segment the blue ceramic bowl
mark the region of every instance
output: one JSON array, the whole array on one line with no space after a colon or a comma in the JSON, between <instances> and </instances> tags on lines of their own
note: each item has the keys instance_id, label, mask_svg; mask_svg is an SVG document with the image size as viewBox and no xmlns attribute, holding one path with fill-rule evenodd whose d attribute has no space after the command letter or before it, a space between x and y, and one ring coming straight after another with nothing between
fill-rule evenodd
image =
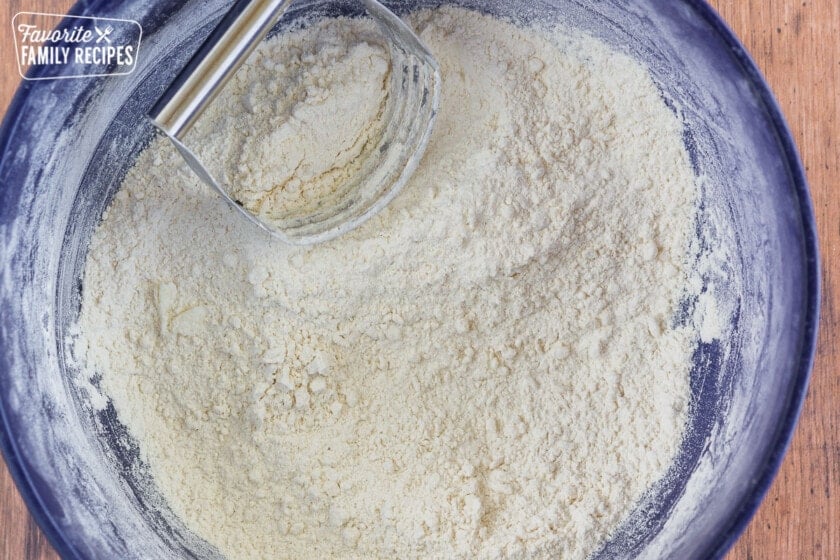
<instances>
[{"instance_id":1,"label":"blue ceramic bowl","mask_svg":"<svg viewBox=\"0 0 840 560\"><path fill-rule=\"evenodd\" d=\"M597 557L602 558L705 558L722 556L752 516L778 467L800 410L813 358L818 311L818 260L814 221L804 176L790 134L766 85L743 48L711 9L701 0L533 0L459 0L455 3L528 21L556 22L585 30L643 61L650 69L666 100L687 122L684 139L703 187L697 230L703 242L720 248L725 258L705 275L704 283L730 317L723 339L699 345L693 358L691 419L686 441L670 472L648 495ZM0 292L0 441L5 458L28 506L56 549L67 559L219 558L217 550L194 535L170 512L138 458L138 449L110 406L97 413L89 405L65 338L78 313L82 284L79 279L91 233L129 166L154 133L143 116L222 14L224 0L177 2L170 0L113 2L90 0L75 5L72 14L135 19L142 23L144 34L136 70L129 76L24 82L13 101L0 131L0 232L3 253ZM442 3L425 1L387 3L397 11ZM358 4L334 2L324 10L352 14ZM299 0L283 22L293 20L311 2ZM698 301L685 301L686 312Z\"/></svg>"}]
</instances>

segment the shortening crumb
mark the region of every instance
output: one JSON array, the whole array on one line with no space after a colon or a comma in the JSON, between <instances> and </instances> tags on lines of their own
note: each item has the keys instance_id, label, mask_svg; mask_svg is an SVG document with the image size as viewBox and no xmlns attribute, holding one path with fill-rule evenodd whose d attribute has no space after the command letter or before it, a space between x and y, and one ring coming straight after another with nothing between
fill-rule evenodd
<instances>
[{"instance_id":1,"label":"shortening crumb","mask_svg":"<svg viewBox=\"0 0 840 560\"><path fill-rule=\"evenodd\" d=\"M102 387L137 441L161 491L188 526L232 559L391 558L586 558L604 542L652 484L662 477L680 446L688 409L690 357L698 332L673 322L685 292L697 194L678 119L669 111L644 67L590 38L526 29L469 11L450 8L414 14L409 19L440 61L444 85L440 113L424 160L401 195L385 210L351 234L322 245L296 249L268 239L224 205L184 168L166 141L156 141L140 156L91 241L80 324L88 367L102 375ZM266 43L193 133L230 175L285 185L321 174L334 154L320 151L311 167L289 168L305 156L292 151L317 142L305 112L276 131L290 140L249 135L247 123L267 103L288 98L282 87L299 87L307 59L329 77L352 71L359 57L371 62L371 76L387 71L361 20L325 20ZM312 93L327 108L360 92L329 89L338 82L325 79ZM341 148L351 166L356 140ZM279 145L278 168L264 150ZM337 130L358 124L336 115ZM376 99L371 99L365 114L376 116ZM255 190L242 197L280 196Z\"/></svg>"}]
</instances>

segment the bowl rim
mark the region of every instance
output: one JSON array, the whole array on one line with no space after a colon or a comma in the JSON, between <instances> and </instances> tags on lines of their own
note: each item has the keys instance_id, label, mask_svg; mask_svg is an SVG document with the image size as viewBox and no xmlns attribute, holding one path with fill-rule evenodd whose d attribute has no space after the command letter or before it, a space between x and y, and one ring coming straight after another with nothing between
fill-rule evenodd
<instances>
[{"instance_id":1,"label":"bowl rim","mask_svg":"<svg viewBox=\"0 0 840 560\"><path fill-rule=\"evenodd\" d=\"M763 74L752 57L733 31L707 0L683 0L695 10L730 48L733 56L753 86L754 94L763 104L767 115L777 134L777 139L783 151L799 206L805 257L804 313L801 348L786 411L777 425L775 440L771 442L767 455L755 473L753 487L738 509L730 516L720 533L710 541L704 554L706 558L719 559L725 555L745 530L760 506L779 470L783 459L790 445L806 396L815 358L820 314L821 281L819 244L812 198L802 162L793 136L777 100Z\"/></svg>"},{"instance_id":2,"label":"bowl rim","mask_svg":"<svg viewBox=\"0 0 840 560\"><path fill-rule=\"evenodd\" d=\"M752 486L746 498L725 523L721 531L709 539L702 553L704 558L722 558L744 531L766 495L788 449L804 403L815 357L820 311L820 259L815 217L808 184L794 138L774 94L752 57L730 27L706 0L680 0L708 24L727 47L753 88L754 94L762 104L784 154L794 192L798 200L805 260L804 317L800 353L785 412L778 422L775 437L754 476ZM17 444L12 438L6 411L0 401L0 448L9 472L31 515L61 558L83 560L83 556L73 545L47 510L39 494L37 485L29 475L22 461ZM21 116L20 112L32 90L48 84L23 80L17 88L0 125L0 162L10 147ZM114 6L109 0L78 0L68 11L67 16L95 15L103 6ZM39 72L30 68L27 77L35 77Z\"/></svg>"}]
</instances>

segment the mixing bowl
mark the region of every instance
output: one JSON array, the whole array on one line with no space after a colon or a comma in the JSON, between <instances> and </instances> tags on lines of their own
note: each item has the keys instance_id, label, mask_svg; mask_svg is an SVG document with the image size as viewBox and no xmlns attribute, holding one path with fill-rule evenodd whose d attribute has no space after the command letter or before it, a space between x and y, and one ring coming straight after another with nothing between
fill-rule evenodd
<instances>
[{"instance_id":1,"label":"mixing bowl","mask_svg":"<svg viewBox=\"0 0 840 560\"><path fill-rule=\"evenodd\" d=\"M818 307L818 263L813 218L805 182L792 140L774 100L743 48L704 2L691 0L533 0L457 0L457 4L534 23L557 23L584 30L646 63L668 104L686 121L684 139L703 194L696 226L700 249L716 248L720 259L702 265L705 296L683 302L684 315L713 298L728 319L719 338L708 337L696 347L691 377L692 400L687 438L667 476L651 490L596 557L603 558L704 558L721 556L743 528L765 492L785 450L803 400L813 355ZM128 76L24 82L12 103L0 132L0 232L3 254L0 287L0 403L3 451L10 469L33 515L64 559L219 558L219 551L190 532L168 508L139 457L137 445L120 423L112 405L93 407L67 340L79 311L83 264L91 234L130 165L154 133L143 116L214 25L228 4L224 0L107 2L92 0L78 3L72 14L135 19L144 32L136 70ZM280 27L315 9L328 13L359 13L358 2L296 1ZM387 2L398 13L441 1Z\"/></svg>"}]
</instances>

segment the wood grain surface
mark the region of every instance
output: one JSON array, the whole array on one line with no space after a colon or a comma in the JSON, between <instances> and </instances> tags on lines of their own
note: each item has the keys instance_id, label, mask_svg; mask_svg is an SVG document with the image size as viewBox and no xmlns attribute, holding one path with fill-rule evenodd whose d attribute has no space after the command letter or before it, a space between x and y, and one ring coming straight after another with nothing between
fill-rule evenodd
<instances>
[{"instance_id":1,"label":"wood grain surface","mask_svg":"<svg viewBox=\"0 0 840 560\"><path fill-rule=\"evenodd\" d=\"M714 5L751 52L772 87L792 129L806 168L817 218L822 256L822 310L817 358L805 406L788 454L763 504L745 532L728 555L726 560L801 559L840 559L840 360L840 190L837 177L840 172L840 153L833 143L840 140L840 115L837 108L840 89L840 0L711 0ZM57 556L27 512L4 465L0 460L0 560L55 560ZM4 111L19 81L10 31L11 16L20 10L65 13L72 2L68 0L12 0L0 9L0 106Z\"/></svg>"}]
</instances>

